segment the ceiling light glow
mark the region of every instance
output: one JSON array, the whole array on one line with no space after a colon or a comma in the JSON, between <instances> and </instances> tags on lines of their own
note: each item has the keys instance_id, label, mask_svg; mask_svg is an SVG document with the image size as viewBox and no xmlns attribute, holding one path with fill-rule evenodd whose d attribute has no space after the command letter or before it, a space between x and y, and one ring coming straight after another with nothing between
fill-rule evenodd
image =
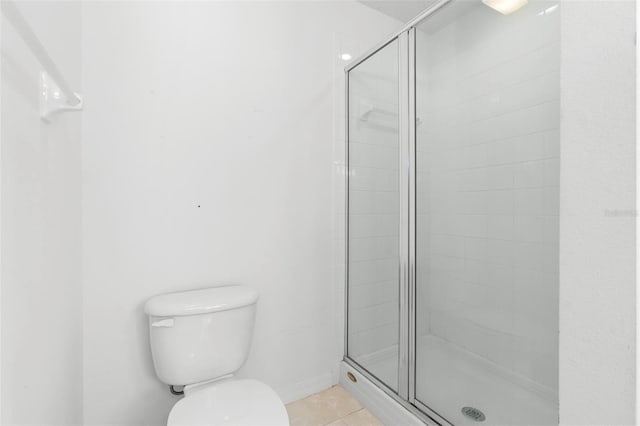
<instances>
[{"instance_id":1,"label":"ceiling light glow","mask_svg":"<svg viewBox=\"0 0 640 426\"><path fill-rule=\"evenodd\" d=\"M499 12L504 15L510 14L518 10L527 4L529 2L526 0L482 0L484 4L493 9Z\"/></svg>"},{"instance_id":2,"label":"ceiling light glow","mask_svg":"<svg viewBox=\"0 0 640 426\"><path fill-rule=\"evenodd\" d=\"M344 53L339 57L344 61L348 61L352 59L352 56L348 53Z\"/></svg>"}]
</instances>

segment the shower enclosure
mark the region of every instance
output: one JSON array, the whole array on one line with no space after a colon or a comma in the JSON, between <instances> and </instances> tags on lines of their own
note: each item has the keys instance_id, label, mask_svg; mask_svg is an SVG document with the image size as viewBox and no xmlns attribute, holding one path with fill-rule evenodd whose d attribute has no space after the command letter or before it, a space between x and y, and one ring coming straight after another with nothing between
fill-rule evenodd
<instances>
[{"instance_id":1,"label":"shower enclosure","mask_svg":"<svg viewBox=\"0 0 640 426\"><path fill-rule=\"evenodd\" d=\"M424 420L444 424L550 425L558 423L558 240L559 182L559 2L531 1L512 13L502 14L480 1L450 0L435 4L394 36L347 67L347 299L346 362Z\"/></svg>"}]
</instances>

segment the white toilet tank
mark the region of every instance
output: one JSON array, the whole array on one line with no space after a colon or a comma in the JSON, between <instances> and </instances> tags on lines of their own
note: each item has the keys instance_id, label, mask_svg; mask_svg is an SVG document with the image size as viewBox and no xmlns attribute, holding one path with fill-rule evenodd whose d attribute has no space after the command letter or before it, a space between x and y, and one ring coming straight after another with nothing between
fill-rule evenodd
<instances>
[{"instance_id":1,"label":"white toilet tank","mask_svg":"<svg viewBox=\"0 0 640 426\"><path fill-rule=\"evenodd\" d=\"M149 318L151 352L156 373L160 380L169 385L186 385L204 382L234 373L242 366L247 359L252 337L258 293L247 286L224 286L197 290L158 295L148 300L143 309Z\"/></svg>"}]
</instances>

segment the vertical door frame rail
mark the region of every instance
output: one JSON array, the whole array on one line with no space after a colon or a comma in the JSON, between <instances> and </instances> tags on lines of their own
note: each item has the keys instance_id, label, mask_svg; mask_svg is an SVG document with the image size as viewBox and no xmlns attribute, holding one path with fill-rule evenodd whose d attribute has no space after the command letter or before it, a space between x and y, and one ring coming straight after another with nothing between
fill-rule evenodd
<instances>
[{"instance_id":1,"label":"vertical door frame rail","mask_svg":"<svg viewBox=\"0 0 640 426\"><path fill-rule=\"evenodd\" d=\"M345 67L345 163L344 167L345 183L345 312L344 361L360 373L397 402L429 425L452 425L416 398L416 278L416 89L416 25L453 0L440 0L406 24L403 28L390 36ZM368 371L349 356L348 322L349 290L349 184L350 174L349 151L349 73L360 64L396 40L398 44L399 98L398 119L399 131L400 198L399 272L399 342L398 387L397 392Z\"/></svg>"},{"instance_id":2,"label":"vertical door frame rail","mask_svg":"<svg viewBox=\"0 0 640 426\"><path fill-rule=\"evenodd\" d=\"M407 347L408 355L408 392L407 399L412 403L414 402L416 381L415 373L416 367L417 310L416 273L416 240L417 236L416 217L417 194L416 189L417 176L416 135L417 118L416 113L416 69L415 65L416 53L415 44L416 30L414 26L408 33L408 95L408 109L409 113L407 151L409 161L408 166L408 183L407 187L408 193L408 247L409 275L407 285L408 289L407 312L406 316L408 323L407 329L409 337Z\"/></svg>"},{"instance_id":3,"label":"vertical door frame rail","mask_svg":"<svg viewBox=\"0 0 640 426\"><path fill-rule=\"evenodd\" d=\"M409 333L409 305L406 301L410 301L408 287L409 277L409 204L410 200L409 191L409 172L410 166L409 149L409 130L410 124L408 95L409 87L408 79L409 73L409 58L408 33L404 32L398 36L398 119L399 159L399 210L400 214L399 229L399 322L399 333L398 344L399 348L398 377L398 393L401 399L409 400L409 366L408 351L410 338Z\"/></svg>"}]
</instances>

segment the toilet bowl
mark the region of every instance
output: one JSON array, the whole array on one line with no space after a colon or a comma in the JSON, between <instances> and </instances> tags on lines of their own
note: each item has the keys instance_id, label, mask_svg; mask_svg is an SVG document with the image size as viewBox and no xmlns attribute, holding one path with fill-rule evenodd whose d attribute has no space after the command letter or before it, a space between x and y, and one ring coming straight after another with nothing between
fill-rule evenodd
<instances>
[{"instance_id":1,"label":"toilet bowl","mask_svg":"<svg viewBox=\"0 0 640 426\"><path fill-rule=\"evenodd\" d=\"M283 403L273 389L258 380L233 378L233 374L240 369L247 359L251 341L258 295L256 291L246 286L222 286L211 288L159 295L148 300L144 309L149 318L150 342L154 367L159 380L171 386L184 386L184 397L173 406L167 422L168 426L255 426L268 425L289 426L289 420Z\"/></svg>"},{"instance_id":2,"label":"toilet bowl","mask_svg":"<svg viewBox=\"0 0 640 426\"><path fill-rule=\"evenodd\" d=\"M208 426L212 425L255 426L280 426L289 424L287 412L276 393L268 386L256 380L246 379L239 380L230 379L203 386L176 403L170 413L167 424L169 426Z\"/></svg>"}]
</instances>

